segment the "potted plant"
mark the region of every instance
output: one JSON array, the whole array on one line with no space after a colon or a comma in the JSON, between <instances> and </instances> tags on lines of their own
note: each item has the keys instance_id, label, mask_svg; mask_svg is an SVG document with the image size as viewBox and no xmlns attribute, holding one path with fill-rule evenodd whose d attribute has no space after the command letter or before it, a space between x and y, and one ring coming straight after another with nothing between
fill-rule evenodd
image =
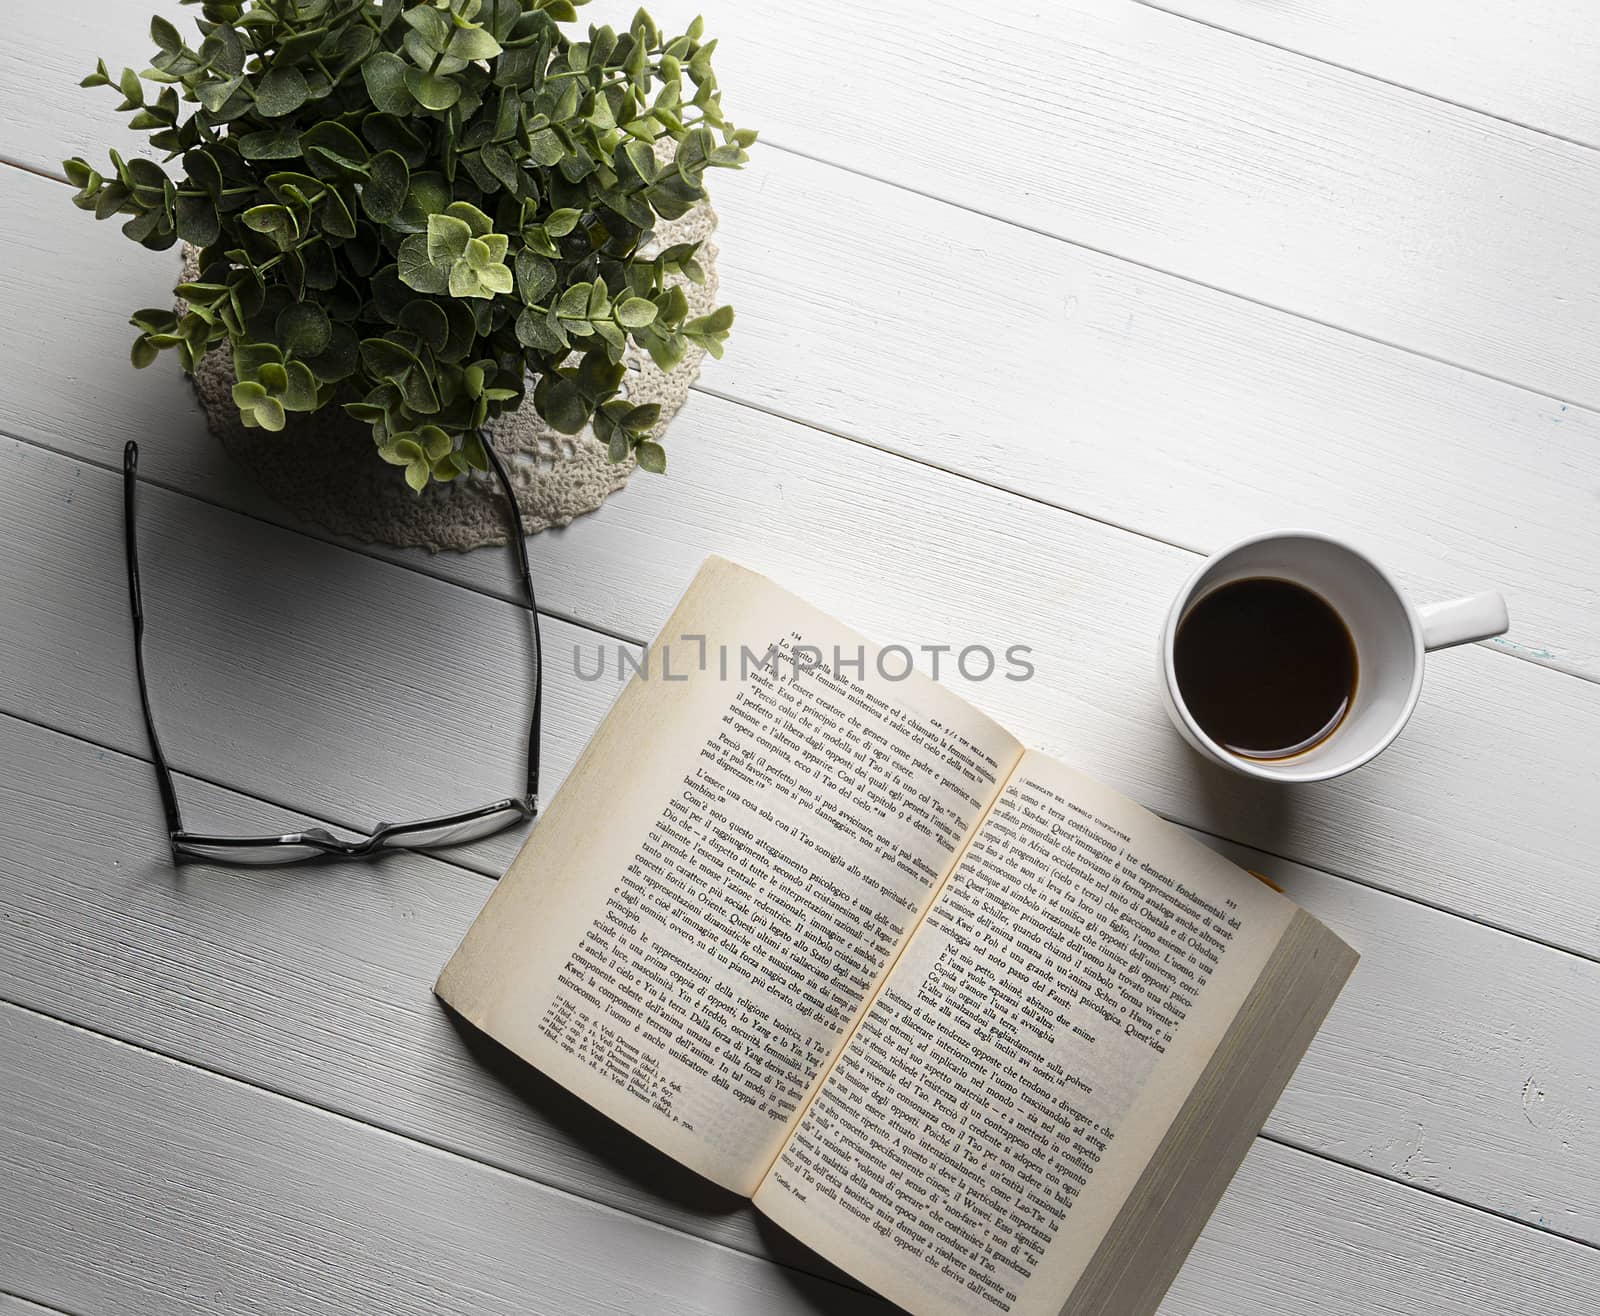
<instances>
[{"instance_id":1,"label":"potted plant","mask_svg":"<svg viewBox=\"0 0 1600 1316\"><path fill-rule=\"evenodd\" d=\"M572 435L591 422L614 462L633 454L644 470L663 471L666 452L651 434L658 410L619 397L628 339L669 370L692 343L720 357L732 308L691 317L678 277L704 278L690 243L642 255L656 219L681 216L702 197L706 169L741 165L756 135L726 122L699 19L680 35L664 35L642 9L621 33L603 25L570 35L577 0L206 0L195 45L160 16L150 26L158 51L142 75L126 68L115 80L102 60L84 86L110 85L166 162L111 153L105 173L76 158L64 162L78 205L102 219L124 214L126 235L156 251L182 240L198 249L198 276L174 288L187 308L135 311L134 365L145 366L170 347L190 374L211 348L231 347L234 400L244 425L281 430L293 415L335 405L370 428L377 456L401 469L413 490L487 466L478 432L487 419L520 404L530 375L534 408L556 429Z\"/></svg>"}]
</instances>

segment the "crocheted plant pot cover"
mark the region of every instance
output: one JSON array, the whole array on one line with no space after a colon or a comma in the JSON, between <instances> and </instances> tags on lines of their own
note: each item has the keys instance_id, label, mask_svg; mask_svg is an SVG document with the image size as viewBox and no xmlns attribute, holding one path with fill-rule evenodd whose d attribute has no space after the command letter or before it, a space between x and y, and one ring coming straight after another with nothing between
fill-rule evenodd
<instances>
[{"instance_id":1,"label":"crocheted plant pot cover","mask_svg":"<svg viewBox=\"0 0 1600 1316\"><path fill-rule=\"evenodd\" d=\"M333 403L314 413L291 414L284 431L244 428L230 394L234 383L230 351L224 346L205 356L192 380L212 432L273 499L291 512L337 533L365 541L440 550L464 550L507 543L509 519L500 488L492 477L475 472L446 483L432 482L418 495L405 484L402 469L379 460L368 428ZM625 486L635 462L613 463L589 426L573 437L553 430L527 401L516 411L499 416L486 428L510 473L525 520L532 531L567 525ZM629 341L622 394L633 404L659 403L662 416L655 433L658 437L684 402L700 368L703 350L691 346L678 366L666 373ZM699 258L707 276L699 286L677 276L695 316L714 310L717 286L714 212L704 200L678 220L660 220L644 255L677 243L702 242ZM184 248L184 281L196 278L196 251Z\"/></svg>"}]
</instances>

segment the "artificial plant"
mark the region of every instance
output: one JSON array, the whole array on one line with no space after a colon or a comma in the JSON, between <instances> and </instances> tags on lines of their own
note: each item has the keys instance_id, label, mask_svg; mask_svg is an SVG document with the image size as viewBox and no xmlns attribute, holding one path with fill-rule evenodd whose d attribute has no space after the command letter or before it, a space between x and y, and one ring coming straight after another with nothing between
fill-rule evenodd
<instances>
[{"instance_id":1,"label":"artificial plant","mask_svg":"<svg viewBox=\"0 0 1600 1316\"><path fill-rule=\"evenodd\" d=\"M64 162L78 205L102 219L125 214L124 233L156 251L181 239L199 249L199 277L174 289L188 308L136 311L132 362L144 367L170 347L191 374L206 351L228 342L236 380L233 396L244 425L281 430L289 415L334 403L370 427L378 452L417 489L486 465L477 432L486 420L523 401L525 371L535 376L532 403L556 430L575 434L590 420L613 458L662 471L666 453L651 433L659 411L619 397L628 338L670 370L692 343L720 357L732 308L693 318L675 275L704 281L694 244L641 255L657 217L678 218L703 196L706 168L740 166L756 135L726 122L700 21L669 37L641 9L624 32L592 25L579 40L562 28L584 0L205 0L194 46L165 18L152 19L152 67L114 78L102 60L83 86L109 85L166 162L111 153L106 173L77 158Z\"/></svg>"}]
</instances>

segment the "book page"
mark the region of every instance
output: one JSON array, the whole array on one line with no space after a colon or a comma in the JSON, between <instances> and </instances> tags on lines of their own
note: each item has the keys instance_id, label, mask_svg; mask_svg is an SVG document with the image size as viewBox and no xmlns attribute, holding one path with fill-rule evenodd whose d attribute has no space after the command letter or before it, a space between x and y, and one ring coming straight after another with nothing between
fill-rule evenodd
<instances>
[{"instance_id":1,"label":"book page","mask_svg":"<svg viewBox=\"0 0 1600 1316\"><path fill-rule=\"evenodd\" d=\"M748 1196L773 1160L794 1118L1022 751L994 722L927 677L885 662L862 637L757 574L714 558L705 565L440 979L438 993L475 1024L621 1124L719 1184Z\"/></svg>"},{"instance_id":2,"label":"book page","mask_svg":"<svg viewBox=\"0 0 1600 1316\"><path fill-rule=\"evenodd\" d=\"M1030 752L1021 761L803 1116L755 1198L758 1209L849 1272L918 1316L994 1311L1055 1316L1295 913L1294 904L1164 821L1051 759Z\"/></svg>"}]
</instances>

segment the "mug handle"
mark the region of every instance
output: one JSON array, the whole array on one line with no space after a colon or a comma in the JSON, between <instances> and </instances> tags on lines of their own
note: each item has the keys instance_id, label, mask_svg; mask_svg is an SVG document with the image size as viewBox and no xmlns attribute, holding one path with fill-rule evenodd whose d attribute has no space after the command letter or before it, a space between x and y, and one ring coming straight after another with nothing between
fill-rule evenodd
<instances>
[{"instance_id":1,"label":"mug handle","mask_svg":"<svg viewBox=\"0 0 1600 1316\"><path fill-rule=\"evenodd\" d=\"M1424 649L1428 651L1487 639L1503 634L1509 627L1508 611L1503 597L1497 592L1490 591L1466 597L1420 606L1417 610L1421 626Z\"/></svg>"}]
</instances>

